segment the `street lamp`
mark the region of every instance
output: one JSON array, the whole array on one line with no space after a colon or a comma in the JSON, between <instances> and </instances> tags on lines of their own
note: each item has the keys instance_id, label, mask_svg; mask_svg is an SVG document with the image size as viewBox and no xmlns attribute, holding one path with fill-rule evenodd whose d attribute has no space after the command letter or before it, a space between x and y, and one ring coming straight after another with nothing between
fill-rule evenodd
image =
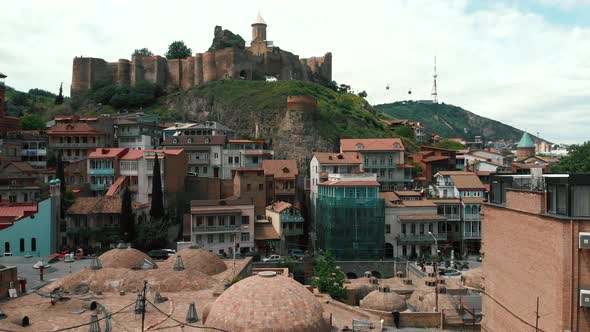
<instances>
[{"instance_id":1,"label":"street lamp","mask_svg":"<svg viewBox=\"0 0 590 332\"><path fill-rule=\"evenodd\" d=\"M435 290L435 312L438 312L438 287L439 283L438 266L438 242L436 237L433 233L429 231L429 235L430 235L434 238L435 244L435 269L434 267L436 281Z\"/></svg>"}]
</instances>

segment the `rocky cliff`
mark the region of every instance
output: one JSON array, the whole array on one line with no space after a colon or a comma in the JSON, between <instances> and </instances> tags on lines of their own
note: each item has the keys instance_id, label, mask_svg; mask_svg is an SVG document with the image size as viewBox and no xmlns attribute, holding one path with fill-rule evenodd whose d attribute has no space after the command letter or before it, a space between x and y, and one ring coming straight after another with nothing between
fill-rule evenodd
<instances>
[{"instance_id":1,"label":"rocky cliff","mask_svg":"<svg viewBox=\"0 0 590 332\"><path fill-rule=\"evenodd\" d=\"M218 121L234 129L242 137L254 137L258 130L258 137L270 140L273 146L276 159L295 159L306 165L314 151L338 151L340 138L361 137L390 137L394 134L380 123L368 104L364 99L352 94L341 94L317 84L303 81L278 81L274 82L235 80L223 80L192 88L188 91L167 96L165 102L168 108L177 110L184 120L202 121L207 120ZM291 107L290 111L287 106L287 96L302 96L313 96L317 101L317 109Z\"/></svg>"}]
</instances>

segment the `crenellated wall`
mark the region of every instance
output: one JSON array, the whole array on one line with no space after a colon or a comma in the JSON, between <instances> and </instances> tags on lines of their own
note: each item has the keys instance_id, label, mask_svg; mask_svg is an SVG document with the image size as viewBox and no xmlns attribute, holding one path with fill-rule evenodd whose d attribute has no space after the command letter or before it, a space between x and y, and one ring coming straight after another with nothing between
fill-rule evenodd
<instances>
[{"instance_id":1,"label":"crenellated wall","mask_svg":"<svg viewBox=\"0 0 590 332\"><path fill-rule=\"evenodd\" d=\"M293 53L282 50L277 47L267 47L265 52L258 54L247 48L243 49L239 48L229 47L224 49L202 53L183 59L166 59L160 56L133 56L131 61L123 59L110 63L98 58L75 57L73 61L71 95L74 96L92 88L97 82L106 81L122 86L133 86L140 81L147 81L161 86L167 89L181 89L186 90L193 86L221 79L236 79L261 80L268 76L272 76L280 80L306 80L319 82L332 80L332 53L327 53L321 57L314 57L303 59Z\"/></svg>"}]
</instances>

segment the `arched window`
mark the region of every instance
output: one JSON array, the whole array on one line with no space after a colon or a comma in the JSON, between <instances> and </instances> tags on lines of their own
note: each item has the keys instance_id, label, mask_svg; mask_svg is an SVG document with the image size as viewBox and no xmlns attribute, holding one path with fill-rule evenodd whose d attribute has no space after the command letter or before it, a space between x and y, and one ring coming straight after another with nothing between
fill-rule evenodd
<instances>
[{"instance_id":1,"label":"arched window","mask_svg":"<svg viewBox=\"0 0 590 332\"><path fill-rule=\"evenodd\" d=\"M475 205L474 204L472 211L472 212L474 215L478 215L479 213L479 206Z\"/></svg>"},{"instance_id":2,"label":"arched window","mask_svg":"<svg viewBox=\"0 0 590 332\"><path fill-rule=\"evenodd\" d=\"M5 242L5 251L4 249L5 253L9 253L10 251L10 244L9 242Z\"/></svg>"},{"instance_id":3,"label":"arched window","mask_svg":"<svg viewBox=\"0 0 590 332\"><path fill-rule=\"evenodd\" d=\"M24 252L25 250L25 240L22 238L20 238L19 245L20 252Z\"/></svg>"},{"instance_id":4,"label":"arched window","mask_svg":"<svg viewBox=\"0 0 590 332\"><path fill-rule=\"evenodd\" d=\"M31 241L31 251L34 251L32 252L36 251L36 238L32 238Z\"/></svg>"}]
</instances>

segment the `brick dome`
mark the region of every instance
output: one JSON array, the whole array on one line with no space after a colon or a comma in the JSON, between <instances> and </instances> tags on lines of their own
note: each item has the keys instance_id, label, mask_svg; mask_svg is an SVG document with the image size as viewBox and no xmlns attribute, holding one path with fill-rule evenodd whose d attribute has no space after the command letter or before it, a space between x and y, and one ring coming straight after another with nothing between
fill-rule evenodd
<instances>
[{"instance_id":1,"label":"brick dome","mask_svg":"<svg viewBox=\"0 0 590 332\"><path fill-rule=\"evenodd\" d=\"M324 319L322 306L312 293L293 279L267 271L247 278L235 284L220 295L211 308L206 321L206 326L213 327L235 332L246 331L279 331L302 332L329 331L328 325Z\"/></svg>"},{"instance_id":2,"label":"brick dome","mask_svg":"<svg viewBox=\"0 0 590 332\"><path fill-rule=\"evenodd\" d=\"M360 302L360 307L370 309L384 311L389 312L398 311L402 311L406 309L406 303L405 298L398 294L394 292L387 291L385 292L379 290L375 290L370 293L363 299Z\"/></svg>"},{"instance_id":3,"label":"brick dome","mask_svg":"<svg viewBox=\"0 0 590 332\"><path fill-rule=\"evenodd\" d=\"M211 276L218 274L226 270L227 268L226 264L216 255L202 248L186 248L188 249L183 249L177 252L176 256L170 257L165 261L160 264L160 268L170 270L172 269L177 256L181 256L186 271L193 272L201 272Z\"/></svg>"},{"instance_id":4,"label":"brick dome","mask_svg":"<svg viewBox=\"0 0 590 332\"><path fill-rule=\"evenodd\" d=\"M142 252L138 250L131 248L127 248L121 249L118 248L107 251L98 257L103 268L138 268L142 266L145 259L151 263L156 267L156 264L149 256Z\"/></svg>"}]
</instances>

